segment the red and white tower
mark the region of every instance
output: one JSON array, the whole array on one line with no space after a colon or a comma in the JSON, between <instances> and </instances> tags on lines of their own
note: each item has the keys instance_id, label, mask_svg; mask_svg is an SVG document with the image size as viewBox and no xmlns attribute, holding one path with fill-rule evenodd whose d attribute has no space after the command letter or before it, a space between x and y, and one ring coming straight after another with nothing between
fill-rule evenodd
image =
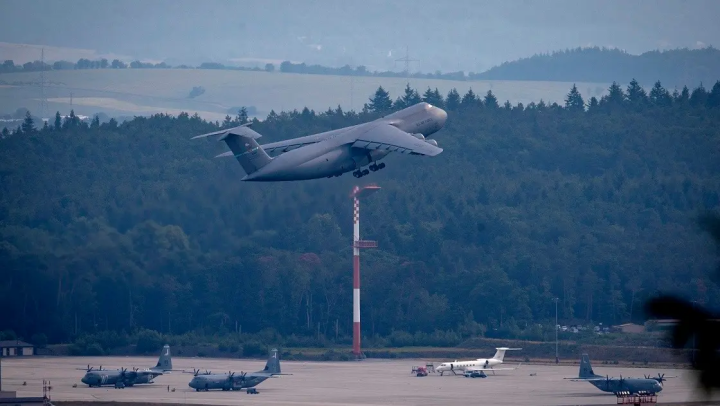
<instances>
[{"instance_id":1,"label":"red and white tower","mask_svg":"<svg viewBox=\"0 0 720 406\"><path fill-rule=\"evenodd\" d=\"M353 353L356 359L363 359L360 347L360 339L361 335L360 322L360 249L369 248L376 248L378 245L376 241L360 240L360 234L359 221L360 217L359 200L379 190L380 186L371 185L362 187L355 186L351 195L354 202L354 210L353 219L354 223L353 242Z\"/></svg>"}]
</instances>

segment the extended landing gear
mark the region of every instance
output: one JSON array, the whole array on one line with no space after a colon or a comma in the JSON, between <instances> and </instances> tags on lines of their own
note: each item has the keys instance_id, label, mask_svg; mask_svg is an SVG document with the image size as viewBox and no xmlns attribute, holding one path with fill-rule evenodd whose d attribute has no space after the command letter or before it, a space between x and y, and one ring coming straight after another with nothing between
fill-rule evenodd
<instances>
[{"instance_id":1,"label":"extended landing gear","mask_svg":"<svg viewBox=\"0 0 720 406\"><path fill-rule=\"evenodd\" d=\"M353 172L353 176L357 178L360 178L367 175L372 171L374 172L384 168L385 167L385 163L382 163L378 164L373 164L368 167L368 169L361 170L357 170Z\"/></svg>"}]
</instances>

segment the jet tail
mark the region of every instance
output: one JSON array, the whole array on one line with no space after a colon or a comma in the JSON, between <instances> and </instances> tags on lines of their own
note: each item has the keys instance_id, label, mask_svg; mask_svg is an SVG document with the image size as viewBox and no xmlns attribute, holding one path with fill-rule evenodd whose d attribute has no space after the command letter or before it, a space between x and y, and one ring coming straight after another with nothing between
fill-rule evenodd
<instances>
[{"instance_id":1,"label":"jet tail","mask_svg":"<svg viewBox=\"0 0 720 406\"><path fill-rule=\"evenodd\" d=\"M279 354L277 349L271 349L270 356L267 361L265 367L262 371L257 371L276 375L277 374L281 374L281 370L280 363Z\"/></svg>"},{"instance_id":2,"label":"jet tail","mask_svg":"<svg viewBox=\"0 0 720 406\"><path fill-rule=\"evenodd\" d=\"M163 371L168 371L172 370L172 362L169 345L165 344L161 352L160 356L156 365L153 369Z\"/></svg>"},{"instance_id":3,"label":"jet tail","mask_svg":"<svg viewBox=\"0 0 720 406\"><path fill-rule=\"evenodd\" d=\"M581 359L579 371L579 378L595 378L600 376L595 374L592 368L588 354L582 354Z\"/></svg>"},{"instance_id":4,"label":"jet tail","mask_svg":"<svg viewBox=\"0 0 720 406\"><path fill-rule=\"evenodd\" d=\"M232 153L243 168L247 175L252 174L269 163L272 159L256 141L261 135L248 127L252 123L248 123L243 125L229 129L204 134L193 137L192 139L202 138L215 135L219 135L218 141L225 141Z\"/></svg>"},{"instance_id":5,"label":"jet tail","mask_svg":"<svg viewBox=\"0 0 720 406\"><path fill-rule=\"evenodd\" d=\"M492 359L500 361L503 361L505 354L506 351L513 350L521 350L521 348L515 348L499 347L501 348L496 348L496 352Z\"/></svg>"}]
</instances>

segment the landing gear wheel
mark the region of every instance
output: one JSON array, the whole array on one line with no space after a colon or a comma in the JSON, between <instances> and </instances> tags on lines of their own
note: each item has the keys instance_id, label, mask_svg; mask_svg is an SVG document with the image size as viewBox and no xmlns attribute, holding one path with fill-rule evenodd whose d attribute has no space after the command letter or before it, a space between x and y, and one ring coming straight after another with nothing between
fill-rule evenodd
<instances>
[{"instance_id":1,"label":"landing gear wheel","mask_svg":"<svg viewBox=\"0 0 720 406\"><path fill-rule=\"evenodd\" d=\"M379 170L379 169L378 165L374 164L373 164L369 166L369 170L374 172L378 170Z\"/></svg>"},{"instance_id":2,"label":"landing gear wheel","mask_svg":"<svg viewBox=\"0 0 720 406\"><path fill-rule=\"evenodd\" d=\"M380 163L377 167L378 170L385 168L386 164L385 166L385 163Z\"/></svg>"},{"instance_id":3,"label":"landing gear wheel","mask_svg":"<svg viewBox=\"0 0 720 406\"><path fill-rule=\"evenodd\" d=\"M362 171L362 175L364 176L369 174L369 170L367 169L366 169Z\"/></svg>"}]
</instances>

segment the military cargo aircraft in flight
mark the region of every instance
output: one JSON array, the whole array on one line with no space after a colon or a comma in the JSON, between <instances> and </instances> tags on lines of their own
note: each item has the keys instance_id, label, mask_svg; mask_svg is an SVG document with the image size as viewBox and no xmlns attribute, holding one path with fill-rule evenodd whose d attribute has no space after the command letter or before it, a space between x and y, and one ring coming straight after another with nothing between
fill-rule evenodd
<instances>
[{"instance_id":1,"label":"military cargo aircraft in flight","mask_svg":"<svg viewBox=\"0 0 720 406\"><path fill-rule=\"evenodd\" d=\"M520 348L513 348L501 347L496 349L496 353L492 358L486 359L481 359L462 361L446 362L435 368L435 371L440 373L441 377L444 372L448 371L456 375L458 371L462 373L467 372L494 371L507 370L514 370L518 368L496 368L496 366L503 364L505 352L511 350L520 350Z\"/></svg>"},{"instance_id":2,"label":"military cargo aircraft in flight","mask_svg":"<svg viewBox=\"0 0 720 406\"><path fill-rule=\"evenodd\" d=\"M101 368L95 369L88 365L86 372L81 381L91 387L95 386L99 387L107 385L113 385L117 388L131 387L136 384L146 384L153 383L154 378L167 372L172 370L172 363L169 345L165 345L163 348L157 363L154 367L141 370L135 368L129 371L125 368L109 370Z\"/></svg>"},{"instance_id":3,"label":"military cargo aircraft in flight","mask_svg":"<svg viewBox=\"0 0 720 406\"><path fill-rule=\"evenodd\" d=\"M644 378L623 378L621 374L619 378L604 376L595 374L592 368L588 354L582 354L579 371L579 376L576 378L563 378L575 381L583 381L588 382L602 391L617 394L622 392L626 392L633 395L642 393L651 394L656 394L663 390L662 382L666 380L663 374L658 374L658 377L645 376Z\"/></svg>"},{"instance_id":4,"label":"military cargo aircraft in flight","mask_svg":"<svg viewBox=\"0 0 720 406\"><path fill-rule=\"evenodd\" d=\"M291 375L281 373L280 362L277 349L272 349L269 357L263 370L251 373L243 372L236 374L232 371L225 374L215 374L209 373L201 374L198 369L194 372L194 376L188 385L197 391L207 391L211 389L220 389L224 391L234 390L235 391L246 389L248 394L254 394L258 392L253 388L265 380L278 375Z\"/></svg>"},{"instance_id":5,"label":"military cargo aircraft in flight","mask_svg":"<svg viewBox=\"0 0 720 406\"><path fill-rule=\"evenodd\" d=\"M235 157L247 174L240 181L256 181L260 182L291 181L336 177L351 171L358 178L385 167L385 163L376 163L392 152L414 155L435 156L443 151L434 139L425 138L442 129L447 118L447 112L435 106L422 102L378 119L365 123L297 138L261 145L256 140L262 136L248 127L253 123L196 136L191 139L216 136L227 144L231 150L216 157Z\"/></svg>"}]
</instances>

